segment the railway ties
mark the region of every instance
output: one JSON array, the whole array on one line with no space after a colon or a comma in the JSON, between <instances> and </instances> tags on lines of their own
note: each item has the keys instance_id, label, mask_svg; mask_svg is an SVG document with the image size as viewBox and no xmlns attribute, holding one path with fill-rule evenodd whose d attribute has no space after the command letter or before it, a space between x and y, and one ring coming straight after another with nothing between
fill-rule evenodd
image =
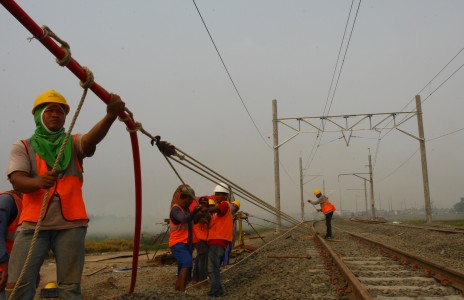
<instances>
[{"instance_id":1,"label":"railway ties","mask_svg":"<svg viewBox=\"0 0 464 300\"><path fill-rule=\"evenodd\" d=\"M396 252L394 248L379 243L354 234L338 231L337 238L342 242L326 242L327 246L335 253L333 258L341 268L345 268L345 277L351 288L352 297L358 299L463 299L462 285L464 275L433 263L401 251ZM363 291L363 297L359 296L358 290Z\"/></svg>"},{"instance_id":2,"label":"railway ties","mask_svg":"<svg viewBox=\"0 0 464 300\"><path fill-rule=\"evenodd\" d=\"M400 296L414 299L418 297L424 297L440 299L462 299L462 296L456 296L455 288L442 286L433 278L424 277L420 272L413 270L408 266L403 265L399 262L380 256L370 256L368 257L354 256L352 257L342 257L342 259L359 280L369 291L375 299L386 299ZM453 298L443 298L451 296Z\"/></svg>"}]
</instances>

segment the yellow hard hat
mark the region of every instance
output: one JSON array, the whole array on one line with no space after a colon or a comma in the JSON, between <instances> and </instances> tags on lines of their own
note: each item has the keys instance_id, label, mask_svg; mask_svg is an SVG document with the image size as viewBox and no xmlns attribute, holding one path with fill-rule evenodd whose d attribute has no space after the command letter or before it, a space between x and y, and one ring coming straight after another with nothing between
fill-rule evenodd
<instances>
[{"instance_id":1,"label":"yellow hard hat","mask_svg":"<svg viewBox=\"0 0 464 300\"><path fill-rule=\"evenodd\" d=\"M65 98L59 93L54 90L49 90L39 95L36 99L33 106L32 111L33 115L37 107L43 104L48 103L56 103L61 105L64 107L66 114L68 114L70 110L70 108Z\"/></svg>"},{"instance_id":2,"label":"yellow hard hat","mask_svg":"<svg viewBox=\"0 0 464 300\"><path fill-rule=\"evenodd\" d=\"M322 193L321 192L319 189L315 189L313 192L314 196L316 196Z\"/></svg>"},{"instance_id":3,"label":"yellow hard hat","mask_svg":"<svg viewBox=\"0 0 464 300\"><path fill-rule=\"evenodd\" d=\"M216 204L214 200L213 199L209 199L208 201L209 205L215 205Z\"/></svg>"},{"instance_id":4,"label":"yellow hard hat","mask_svg":"<svg viewBox=\"0 0 464 300\"><path fill-rule=\"evenodd\" d=\"M237 200L236 200L231 203L235 204L239 209L240 207L240 202Z\"/></svg>"},{"instance_id":5,"label":"yellow hard hat","mask_svg":"<svg viewBox=\"0 0 464 300\"><path fill-rule=\"evenodd\" d=\"M53 289L58 287L56 283L52 282L48 283L47 283L44 288L47 289Z\"/></svg>"}]
</instances>

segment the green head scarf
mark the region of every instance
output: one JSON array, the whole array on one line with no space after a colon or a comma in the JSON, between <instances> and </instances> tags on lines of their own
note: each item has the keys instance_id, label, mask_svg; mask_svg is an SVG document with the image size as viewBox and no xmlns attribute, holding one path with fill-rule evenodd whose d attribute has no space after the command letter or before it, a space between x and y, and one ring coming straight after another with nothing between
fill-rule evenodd
<instances>
[{"instance_id":1,"label":"green head scarf","mask_svg":"<svg viewBox=\"0 0 464 300\"><path fill-rule=\"evenodd\" d=\"M60 149L66 135L64 127L56 132L49 131L43 124L42 119L42 115L46 105L41 105L34 111L34 118L36 126L35 132L31 138L31 143L32 147L39 156L46 161L48 166L53 167L54 165ZM72 138L69 138L65 147L62 157L57 166L56 171L64 171L68 166L71 160L72 150Z\"/></svg>"}]
</instances>

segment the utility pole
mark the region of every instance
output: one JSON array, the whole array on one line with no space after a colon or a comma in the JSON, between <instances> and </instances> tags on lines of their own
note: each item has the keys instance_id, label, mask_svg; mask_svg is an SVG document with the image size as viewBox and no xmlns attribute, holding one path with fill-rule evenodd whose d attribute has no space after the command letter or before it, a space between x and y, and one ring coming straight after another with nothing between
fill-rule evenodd
<instances>
[{"instance_id":1,"label":"utility pole","mask_svg":"<svg viewBox=\"0 0 464 300\"><path fill-rule=\"evenodd\" d=\"M378 194L377 204L378 202L378 210L381 211L382 209L381 201L380 192Z\"/></svg>"},{"instance_id":2,"label":"utility pole","mask_svg":"<svg viewBox=\"0 0 464 300\"><path fill-rule=\"evenodd\" d=\"M369 171L371 190L370 188L371 196L371 204L372 216L374 220L376 218L375 205L374 198L373 181L373 177L371 159L370 148L368 148L369 150L368 161L369 159Z\"/></svg>"},{"instance_id":3,"label":"utility pole","mask_svg":"<svg viewBox=\"0 0 464 300\"><path fill-rule=\"evenodd\" d=\"M280 186L279 153L278 132L277 109L277 101L275 98L272 102L273 122L273 134L274 162L275 184L275 207L277 211L276 220L276 233L280 233L281 222L280 207Z\"/></svg>"},{"instance_id":4,"label":"utility pole","mask_svg":"<svg viewBox=\"0 0 464 300\"><path fill-rule=\"evenodd\" d=\"M319 134L322 132L334 132L341 133L348 147L354 131L367 130L373 130L377 131L387 129L396 129L418 140L420 144L423 179L423 184L425 200L426 220L429 224L432 220L432 210L430 198L426 153L421 104L420 96L416 95L416 111L412 112L400 112L384 113L364 114L308 117L298 117L277 119L277 100L273 99L273 125L274 147L275 194L275 205L278 212L276 223L276 231L280 232L281 219L280 208L280 189L279 166L279 157L278 148L303 133L310 133ZM419 130L419 138L399 128L404 123L417 114ZM278 124L280 123L297 132L280 144L278 141ZM371 191L371 205L373 218L376 218L373 188L371 157L369 152L369 159ZM319 124L322 118L327 121L328 126L320 126ZM340 190L340 211L343 211L342 206L342 197ZM401 114L405 116L401 122L396 121ZM349 120L355 119L354 122ZM294 122L298 124L291 124ZM387 126L392 123L393 125Z\"/></svg>"},{"instance_id":5,"label":"utility pole","mask_svg":"<svg viewBox=\"0 0 464 300\"><path fill-rule=\"evenodd\" d=\"M366 181L368 180L364 179L364 188L365 202L366 212L366 216L367 218L369 214L368 212L368 208L367 193Z\"/></svg>"},{"instance_id":6,"label":"utility pole","mask_svg":"<svg viewBox=\"0 0 464 300\"><path fill-rule=\"evenodd\" d=\"M423 181L423 185L425 201L426 219L426 223L432 223L432 212L430 200L429 184L428 175L425 141L423 124L421 104L421 100L420 95L416 95L415 99L416 101L417 118L418 124L419 138L421 158L422 169Z\"/></svg>"},{"instance_id":7,"label":"utility pole","mask_svg":"<svg viewBox=\"0 0 464 300\"><path fill-rule=\"evenodd\" d=\"M301 206L301 220L303 223L304 219L304 203L303 184L303 175L302 160L301 155L299 159L300 175L300 188Z\"/></svg>"},{"instance_id":8,"label":"utility pole","mask_svg":"<svg viewBox=\"0 0 464 300\"><path fill-rule=\"evenodd\" d=\"M367 196L366 181L369 181L369 179L367 179L359 175L366 175L370 173L346 173L344 174L339 174L338 177L339 194L340 198L340 207L342 202L341 199L342 196L340 186L340 178L341 176L352 175L357 177L363 179L364 183L365 198L366 204L366 216L368 215ZM342 211L342 209L340 208L341 213Z\"/></svg>"}]
</instances>

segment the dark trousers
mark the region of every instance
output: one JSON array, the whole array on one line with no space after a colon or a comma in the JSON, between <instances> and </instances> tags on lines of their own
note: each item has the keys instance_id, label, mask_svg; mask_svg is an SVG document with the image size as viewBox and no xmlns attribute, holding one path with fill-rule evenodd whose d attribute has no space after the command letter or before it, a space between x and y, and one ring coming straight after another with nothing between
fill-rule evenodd
<instances>
[{"instance_id":1,"label":"dark trousers","mask_svg":"<svg viewBox=\"0 0 464 300\"><path fill-rule=\"evenodd\" d=\"M326 225L326 237L332 237L332 227L331 222L333 214L333 211L326 214L325 213Z\"/></svg>"},{"instance_id":2,"label":"dark trousers","mask_svg":"<svg viewBox=\"0 0 464 300\"><path fill-rule=\"evenodd\" d=\"M207 279L208 269L207 265L208 261L208 246L206 241L202 240L195 244L195 248L197 252L197 255L194 261L193 270L193 281L195 281L199 282L204 280Z\"/></svg>"},{"instance_id":3,"label":"dark trousers","mask_svg":"<svg viewBox=\"0 0 464 300\"><path fill-rule=\"evenodd\" d=\"M208 273L211 280L211 284L210 289L207 296L213 297L218 296L224 293L221 283L220 276L220 270L221 260L224 254L225 248L215 245L210 245L208 249Z\"/></svg>"}]
</instances>

